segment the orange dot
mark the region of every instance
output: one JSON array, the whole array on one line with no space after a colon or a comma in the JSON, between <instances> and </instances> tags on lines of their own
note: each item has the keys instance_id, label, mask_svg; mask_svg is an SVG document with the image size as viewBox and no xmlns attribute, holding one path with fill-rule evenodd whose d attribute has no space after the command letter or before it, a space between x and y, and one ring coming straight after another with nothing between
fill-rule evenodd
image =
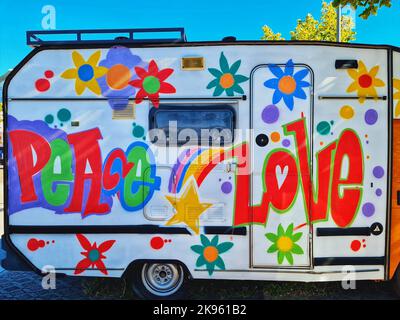
<instances>
[{"instance_id":1,"label":"orange dot","mask_svg":"<svg viewBox=\"0 0 400 320\"><path fill-rule=\"evenodd\" d=\"M203 252L203 255L206 261L210 263L214 262L218 257L218 251L216 247L212 246L209 246L205 248Z\"/></svg>"},{"instance_id":2,"label":"orange dot","mask_svg":"<svg viewBox=\"0 0 400 320\"><path fill-rule=\"evenodd\" d=\"M132 76L129 68L121 64L116 64L108 70L106 77L107 84L113 89L118 90L125 88L128 84Z\"/></svg>"},{"instance_id":3,"label":"orange dot","mask_svg":"<svg viewBox=\"0 0 400 320\"><path fill-rule=\"evenodd\" d=\"M270 137L271 139L271 141L275 142L279 142L280 140L280 134L277 132L272 132Z\"/></svg>"},{"instance_id":4,"label":"orange dot","mask_svg":"<svg viewBox=\"0 0 400 320\"><path fill-rule=\"evenodd\" d=\"M368 134L365 134L365 138L368 138Z\"/></svg>"},{"instance_id":5,"label":"orange dot","mask_svg":"<svg viewBox=\"0 0 400 320\"><path fill-rule=\"evenodd\" d=\"M285 94L289 94L293 93L296 89L297 85L296 82L293 77L289 76L283 76L279 81L278 87L281 92Z\"/></svg>"},{"instance_id":6,"label":"orange dot","mask_svg":"<svg viewBox=\"0 0 400 320\"><path fill-rule=\"evenodd\" d=\"M320 144L322 147L324 144L324 142L321 141Z\"/></svg>"},{"instance_id":7,"label":"orange dot","mask_svg":"<svg viewBox=\"0 0 400 320\"><path fill-rule=\"evenodd\" d=\"M219 82L222 88L226 89L230 88L234 85L235 81L233 75L229 73L225 73L227 74L223 74L220 78L220 82Z\"/></svg>"},{"instance_id":8,"label":"orange dot","mask_svg":"<svg viewBox=\"0 0 400 320\"><path fill-rule=\"evenodd\" d=\"M370 159L370 156L368 155L365 157L368 159Z\"/></svg>"}]
</instances>

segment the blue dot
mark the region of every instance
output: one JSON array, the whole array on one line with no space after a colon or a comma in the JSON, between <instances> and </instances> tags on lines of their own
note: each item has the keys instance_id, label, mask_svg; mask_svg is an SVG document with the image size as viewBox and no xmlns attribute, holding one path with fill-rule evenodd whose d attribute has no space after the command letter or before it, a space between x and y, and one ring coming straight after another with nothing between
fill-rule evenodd
<instances>
[{"instance_id":1,"label":"blue dot","mask_svg":"<svg viewBox=\"0 0 400 320\"><path fill-rule=\"evenodd\" d=\"M94 71L92 66L88 64L83 64L78 70L78 75L81 80L86 82L91 80L92 79L94 75Z\"/></svg>"}]
</instances>

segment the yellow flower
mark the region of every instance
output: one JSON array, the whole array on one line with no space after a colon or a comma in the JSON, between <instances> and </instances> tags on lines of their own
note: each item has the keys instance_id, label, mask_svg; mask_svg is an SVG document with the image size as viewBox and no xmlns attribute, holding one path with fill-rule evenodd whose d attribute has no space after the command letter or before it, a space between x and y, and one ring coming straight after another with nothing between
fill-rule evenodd
<instances>
[{"instance_id":1,"label":"yellow flower","mask_svg":"<svg viewBox=\"0 0 400 320\"><path fill-rule=\"evenodd\" d=\"M97 95L101 95L101 90L96 80L98 78L102 77L107 73L108 69L104 67L98 65L100 58L101 54L100 49L91 55L87 61L86 61L79 52L75 51L72 52L72 59L74 63L75 67L67 70L61 75L62 78L67 79L75 79L75 90L78 95L81 95L84 91L87 88Z\"/></svg>"},{"instance_id":2,"label":"yellow flower","mask_svg":"<svg viewBox=\"0 0 400 320\"><path fill-rule=\"evenodd\" d=\"M348 70L349 76L355 81L347 88L347 92L351 92L356 91L359 97L359 102L362 103L366 100L366 97L373 97L377 99L378 95L375 87L382 87L386 84L380 79L376 78L376 76L379 70L379 66L374 66L369 72L365 65L362 61L359 61L359 66L357 70L352 69Z\"/></svg>"},{"instance_id":3,"label":"yellow flower","mask_svg":"<svg viewBox=\"0 0 400 320\"><path fill-rule=\"evenodd\" d=\"M397 101L395 108L395 117L399 117L400 115L400 79L393 79L393 88L397 90L393 95L393 100Z\"/></svg>"}]
</instances>

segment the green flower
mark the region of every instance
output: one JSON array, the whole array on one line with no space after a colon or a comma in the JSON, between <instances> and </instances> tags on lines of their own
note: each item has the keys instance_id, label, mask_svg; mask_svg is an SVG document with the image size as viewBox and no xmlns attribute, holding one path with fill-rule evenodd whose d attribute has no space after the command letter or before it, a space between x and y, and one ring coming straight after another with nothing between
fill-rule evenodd
<instances>
[{"instance_id":1,"label":"green flower","mask_svg":"<svg viewBox=\"0 0 400 320\"><path fill-rule=\"evenodd\" d=\"M225 266L224 262L219 255L230 250L233 246L233 242L223 242L218 245L219 239L218 235L214 236L211 241L204 235L200 235L201 241L201 245L194 245L190 247L195 252L200 255L197 260L196 265L198 267L205 265L207 270L210 276L214 272L215 266L222 270L225 270Z\"/></svg>"},{"instance_id":2,"label":"green flower","mask_svg":"<svg viewBox=\"0 0 400 320\"><path fill-rule=\"evenodd\" d=\"M220 66L220 70L213 68L209 68L208 71L216 78L208 84L207 89L215 88L212 96L219 96L225 91L228 96L234 96L234 91L240 94L244 94L243 89L238 84L248 80L249 78L243 75L236 74L241 64L241 60L238 60L229 66L228 62L222 51L219 61Z\"/></svg>"},{"instance_id":3,"label":"green flower","mask_svg":"<svg viewBox=\"0 0 400 320\"><path fill-rule=\"evenodd\" d=\"M277 234L271 233L265 234L266 238L273 243L268 249L267 252L270 253L278 252L277 257L279 264L283 264L284 258L286 258L290 265L293 265L293 254L304 254L303 250L300 246L295 243L301 239L303 233L300 232L293 234L293 223L288 226L288 227L285 231L281 224L278 227Z\"/></svg>"}]
</instances>

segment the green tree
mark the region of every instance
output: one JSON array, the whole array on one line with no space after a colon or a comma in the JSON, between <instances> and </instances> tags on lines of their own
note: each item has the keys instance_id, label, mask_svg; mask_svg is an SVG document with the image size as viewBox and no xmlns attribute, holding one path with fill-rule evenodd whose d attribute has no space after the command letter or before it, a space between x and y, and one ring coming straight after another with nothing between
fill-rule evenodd
<instances>
[{"instance_id":1,"label":"green tree","mask_svg":"<svg viewBox=\"0 0 400 320\"><path fill-rule=\"evenodd\" d=\"M291 40L302 40L325 41L336 41L337 29L336 31L337 15L336 10L331 3L322 2L321 16L320 20L315 19L311 14L307 15L304 20L298 19L295 30L290 32ZM344 42L355 40L355 33L352 29L354 25L352 18L344 15L341 19L341 41ZM274 33L269 26L266 25L262 27L263 33L262 40L285 40L280 33Z\"/></svg>"},{"instance_id":2,"label":"green tree","mask_svg":"<svg viewBox=\"0 0 400 320\"><path fill-rule=\"evenodd\" d=\"M334 0L333 5L334 7L349 5L353 6L356 10L359 7L365 8L364 9L359 16L363 18L363 19L367 19L370 15L376 15L379 8L384 7L382 6L391 7L391 0Z\"/></svg>"}]
</instances>

